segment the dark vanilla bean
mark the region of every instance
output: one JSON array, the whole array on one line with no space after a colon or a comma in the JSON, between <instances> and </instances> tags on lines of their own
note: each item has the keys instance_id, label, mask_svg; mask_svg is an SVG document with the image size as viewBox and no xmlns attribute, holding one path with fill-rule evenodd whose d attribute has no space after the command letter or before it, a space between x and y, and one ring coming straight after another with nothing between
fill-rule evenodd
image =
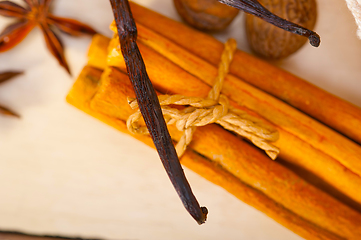
<instances>
[{"instance_id":1,"label":"dark vanilla bean","mask_svg":"<svg viewBox=\"0 0 361 240\"><path fill-rule=\"evenodd\" d=\"M198 202L193 194L189 184L185 176L179 160L162 114L160 105L157 96L148 76L143 60L136 43L137 35L137 29L129 5L128 0L110 0L112 7L117 27L122 52L126 65L128 74L135 92L139 107L153 141L166 171L173 185L187 210L196 221L200 224L204 223L208 212L205 207L200 207Z\"/></svg>"},{"instance_id":2,"label":"dark vanilla bean","mask_svg":"<svg viewBox=\"0 0 361 240\"><path fill-rule=\"evenodd\" d=\"M315 47L318 47L320 43L320 39L319 35L315 32L298 25L294 23L288 21L275 15L269 11L264 7L256 0L217 0L222 3L236 8L242 10L246 12L254 15L282 29L308 38L311 45Z\"/></svg>"}]
</instances>

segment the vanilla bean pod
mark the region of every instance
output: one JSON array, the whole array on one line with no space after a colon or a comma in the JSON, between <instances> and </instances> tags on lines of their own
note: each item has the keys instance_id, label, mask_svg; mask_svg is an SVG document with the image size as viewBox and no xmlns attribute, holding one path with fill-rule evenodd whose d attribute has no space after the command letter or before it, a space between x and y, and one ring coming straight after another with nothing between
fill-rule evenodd
<instances>
[{"instance_id":1,"label":"vanilla bean pod","mask_svg":"<svg viewBox=\"0 0 361 240\"><path fill-rule=\"evenodd\" d=\"M110 0L112 7L116 23L123 56L126 63L127 71L137 98L141 112L159 155L170 179L173 185L187 210L196 221L200 224L204 223L208 212L205 207L200 207L198 202L193 194L188 182L185 176L163 117L158 99L154 89L150 81L142 58L136 43L137 33L137 29L129 5L128 0Z\"/></svg>"},{"instance_id":2,"label":"vanilla bean pod","mask_svg":"<svg viewBox=\"0 0 361 240\"><path fill-rule=\"evenodd\" d=\"M311 46L318 47L320 43L320 39L319 35L315 32L298 25L294 23L288 21L275 15L269 11L264 7L256 0L218 0L219 2L233 7L254 15L280 28L293 33L306 37L309 39Z\"/></svg>"}]
</instances>

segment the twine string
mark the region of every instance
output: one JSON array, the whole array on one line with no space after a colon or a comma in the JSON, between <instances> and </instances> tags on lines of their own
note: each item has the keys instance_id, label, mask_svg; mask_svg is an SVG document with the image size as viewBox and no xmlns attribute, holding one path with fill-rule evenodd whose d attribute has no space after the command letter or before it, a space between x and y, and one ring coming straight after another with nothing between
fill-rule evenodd
<instances>
[{"instance_id":1,"label":"twine string","mask_svg":"<svg viewBox=\"0 0 361 240\"><path fill-rule=\"evenodd\" d=\"M250 141L255 145L266 152L270 158L274 160L279 153L279 149L270 143L278 140L278 131L271 126L265 124L241 110L231 107L227 97L221 93L225 77L229 71L229 67L236 49L238 43L233 39L229 39L225 44L224 50L222 54L217 76L214 84L207 98L191 97L180 95L162 95L158 96L164 117L168 125L175 124L177 129L184 133L175 147L179 157L181 157L190 143L197 127L204 126L212 123L216 123L228 130L234 132ZM139 108L135 113L130 116L127 121L127 126L129 131L136 134L148 134L148 130L145 126L141 126L138 121L142 118ZM135 98L128 98L128 103L132 109L138 109L138 104ZM181 110L168 106L171 105L179 105L186 107Z\"/></svg>"}]
</instances>

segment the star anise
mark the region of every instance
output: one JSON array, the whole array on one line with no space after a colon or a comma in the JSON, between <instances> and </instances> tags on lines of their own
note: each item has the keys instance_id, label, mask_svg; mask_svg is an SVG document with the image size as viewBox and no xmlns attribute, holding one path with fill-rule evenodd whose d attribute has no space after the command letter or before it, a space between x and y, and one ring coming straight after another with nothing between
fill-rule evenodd
<instances>
[{"instance_id":1,"label":"star anise","mask_svg":"<svg viewBox=\"0 0 361 240\"><path fill-rule=\"evenodd\" d=\"M23 73L24 72L18 72L14 71L12 72L6 72L0 73L0 83L2 83L10 79ZM18 114L11 110L7 108L0 105L0 114L16 117L21 117Z\"/></svg>"},{"instance_id":2,"label":"star anise","mask_svg":"<svg viewBox=\"0 0 361 240\"><path fill-rule=\"evenodd\" d=\"M54 16L49 11L49 7L52 1L53 0L22 0L26 3L26 7L23 7L10 1L0 1L0 15L7 17L13 17L20 20L6 27L0 35L0 53L8 50L15 46L24 39L31 30L36 26L40 27L44 35L46 42L46 44L52 55L56 57L60 65L64 67L70 75L70 71L64 54L64 50L62 42L54 31L54 27L73 36L78 36L82 34L88 34L92 35L96 33L94 29L87 25L76 20Z\"/></svg>"}]
</instances>

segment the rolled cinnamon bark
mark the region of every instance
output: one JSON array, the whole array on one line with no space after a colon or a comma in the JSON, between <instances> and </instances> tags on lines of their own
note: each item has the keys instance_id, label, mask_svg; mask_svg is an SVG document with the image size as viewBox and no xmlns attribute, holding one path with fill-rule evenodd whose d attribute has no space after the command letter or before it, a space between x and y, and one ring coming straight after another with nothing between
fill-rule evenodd
<instances>
[{"instance_id":1,"label":"rolled cinnamon bark","mask_svg":"<svg viewBox=\"0 0 361 240\"><path fill-rule=\"evenodd\" d=\"M361 147L348 139L272 96L257 89L229 74L224 81L222 93L229 97L233 106L239 108L262 121L277 128L280 136L278 141L274 143L280 150L280 157L286 161L301 167L314 174L354 201L361 203L361 192L358 188L361 184L361 176L354 173L361 173ZM216 76L216 68L199 59L191 54L182 54L182 50L178 48L179 61L189 62L189 67L179 66L162 55L143 44L144 36L138 44L146 65L149 76L156 89L167 94L180 94L188 96L206 97ZM109 45L108 64L125 70L125 63L117 47L117 40L113 39ZM165 42L164 46L171 49L172 43ZM153 38L147 38L149 42L153 42ZM140 26L140 35L143 30ZM334 180L337 175L337 181Z\"/></svg>"},{"instance_id":2,"label":"rolled cinnamon bark","mask_svg":"<svg viewBox=\"0 0 361 240\"><path fill-rule=\"evenodd\" d=\"M246 184L251 186L306 220L329 231L346 238L355 239L361 237L361 214L341 203L319 189L316 188L302 179L291 171L276 162L271 160L258 149L254 147L222 128L214 124L197 128L192 141L189 147L201 155L220 165L226 170ZM126 75L115 68L110 67L105 70L102 76L101 84L91 101L90 106L93 110L115 118L121 120L126 120L134 111L128 106L127 97L134 97L130 83ZM172 138L177 142L182 135L173 125L168 126Z\"/></svg>"},{"instance_id":3,"label":"rolled cinnamon bark","mask_svg":"<svg viewBox=\"0 0 361 240\"><path fill-rule=\"evenodd\" d=\"M297 234L307 239L342 239L342 237L328 231L312 223L297 215L261 192L241 181L218 164L197 154L188 148L181 159L182 164L199 174L208 180L220 186L241 200L250 205L263 212L276 221L293 231ZM67 97L67 101L79 109L87 113L112 126L122 132L130 134L124 121L101 113L91 108L90 103L93 99L95 94L100 91L99 86L101 71L92 67L85 67L74 84ZM151 138L144 135L132 135L132 136L154 148ZM103 82L102 86L107 86ZM108 100L113 98L109 96ZM124 93L128 93L127 89Z\"/></svg>"},{"instance_id":4,"label":"rolled cinnamon bark","mask_svg":"<svg viewBox=\"0 0 361 240\"><path fill-rule=\"evenodd\" d=\"M282 203L282 199L277 199L277 195L280 196L279 190L267 189L261 189L262 185L255 184L254 187L259 187L259 191L270 191L273 199L275 196L277 201L280 200L283 206L289 207L298 214L305 218L309 221L312 221L308 218L312 218L313 224L316 220L316 224L343 237L353 239L357 239L360 230L358 226L356 226L359 221L358 217L359 213L355 212L342 204L336 201L329 196L325 194L320 190L312 187L310 184L306 183L306 191L303 186L297 190L296 193L298 192L302 194L302 196L298 195L295 199L291 188L291 193L283 194L283 198L287 198L291 197L294 200L287 200ZM123 94L126 96L133 96L133 93L126 87L127 83L122 83L110 84L110 82L104 81L101 88L97 89L99 90L93 100L91 105L93 110L98 109L97 113L102 112L107 112L106 115L113 115L116 122L121 120L118 120L124 118L123 114L130 110L123 109L119 106L126 104L125 100L122 104L112 102L116 99L120 100L119 99L119 94ZM148 68L148 72L155 71L162 71L160 75L158 80L156 82L156 86L158 81L166 85L168 84L172 85L175 89L180 88L185 92L192 92L194 91L200 93L204 97L210 88L205 85L202 87L199 86L199 79L189 77L189 74L180 74L183 78L181 79L192 80L179 83L173 83L175 76L178 76L178 72L176 71L177 74L173 74L173 78L162 68L161 68L159 64L155 66ZM253 161L251 166L247 166L247 170L251 176L247 175L243 181L255 181L253 174L258 171L250 171L254 165ZM241 167L233 164L235 163L231 163L226 170L229 171L233 170L236 171L240 171ZM270 162L272 161L268 159L262 154L260 154L259 151L252 147L253 151L245 147L245 151L248 153L255 151L259 154L261 159L264 158ZM201 148L197 143L199 137L197 137L191 146L193 149L196 145ZM161 63L164 64L166 69L173 65L163 61L163 57ZM164 87L159 87L169 93L172 92L171 88L162 86ZM301 207L297 205L287 205L291 202L296 202L301 201ZM303 209L302 204L311 204L311 206L306 206L307 210ZM150 62L153 62L155 53L151 54ZM259 165L255 164L261 169L265 163L267 167L268 166L265 162ZM343 214L338 212L341 209L348 209ZM335 223L333 217L336 216L341 216ZM324 200L323 197L319 198L318 193L326 196ZM273 170L266 170L263 175L267 176L269 171ZM325 169L328 168L328 162L326 158L325 165L326 163ZM313 188L317 193L318 194L312 195ZM331 202L332 203L337 203L334 206L327 204ZM213 155L209 157L213 161L218 159L213 159ZM271 182L269 186L272 187L275 182ZM114 68L111 74L118 74L120 73L115 73ZM235 154L237 158L243 155ZM276 188L282 189L282 187L276 185ZM209 149L204 150L205 153L209 152ZM233 174L238 178L243 177ZM211 139L215 139L219 136L215 137L211 137ZM351 212L356 214L347 215ZM142 55L147 59L146 54ZM314 200L309 199L310 195ZM313 161L309 161L311 166ZM272 173L270 177L275 177ZM231 135L230 137L226 139L232 139ZM284 168L285 170L290 172L288 169ZM338 176L335 182L338 182ZM339 204L344 207L339 207L338 204ZM169 79L174 79L173 80L169 82ZM317 210L309 210L315 208ZM336 213L333 209L337 209ZM331 215L327 215L327 213L331 213ZM201 88L208 88L205 90ZM233 144L225 146L228 147ZM259 174L255 176L260 177ZM278 181L281 182L285 179ZM297 181L296 185L300 182ZM115 76L114 79L118 79ZM175 130L174 133L178 133ZM238 144L236 148L239 148ZM268 195L269 192L265 193ZM198 81L195 85L194 83ZM294 183L296 181L291 181ZM346 224L348 226L343 226ZM347 185L347 182L344 183ZM288 192L290 189L287 189Z\"/></svg>"},{"instance_id":5,"label":"rolled cinnamon bark","mask_svg":"<svg viewBox=\"0 0 361 240\"><path fill-rule=\"evenodd\" d=\"M107 63L106 59L108 54L108 47L110 40L109 38L104 36L100 34L95 34L92 39L88 52L88 63L89 65L99 69L104 69L107 67Z\"/></svg>"},{"instance_id":6,"label":"rolled cinnamon bark","mask_svg":"<svg viewBox=\"0 0 361 240\"><path fill-rule=\"evenodd\" d=\"M238 50L234 56L234 60L230 67L230 73L233 74L244 81L284 101L342 133L361 144L361 109L353 104L339 98L296 76L246 53ZM131 2L131 8L136 22L166 38L214 66L218 66L223 48L223 44L211 36L193 29L189 27L136 4Z\"/></svg>"}]
</instances>

